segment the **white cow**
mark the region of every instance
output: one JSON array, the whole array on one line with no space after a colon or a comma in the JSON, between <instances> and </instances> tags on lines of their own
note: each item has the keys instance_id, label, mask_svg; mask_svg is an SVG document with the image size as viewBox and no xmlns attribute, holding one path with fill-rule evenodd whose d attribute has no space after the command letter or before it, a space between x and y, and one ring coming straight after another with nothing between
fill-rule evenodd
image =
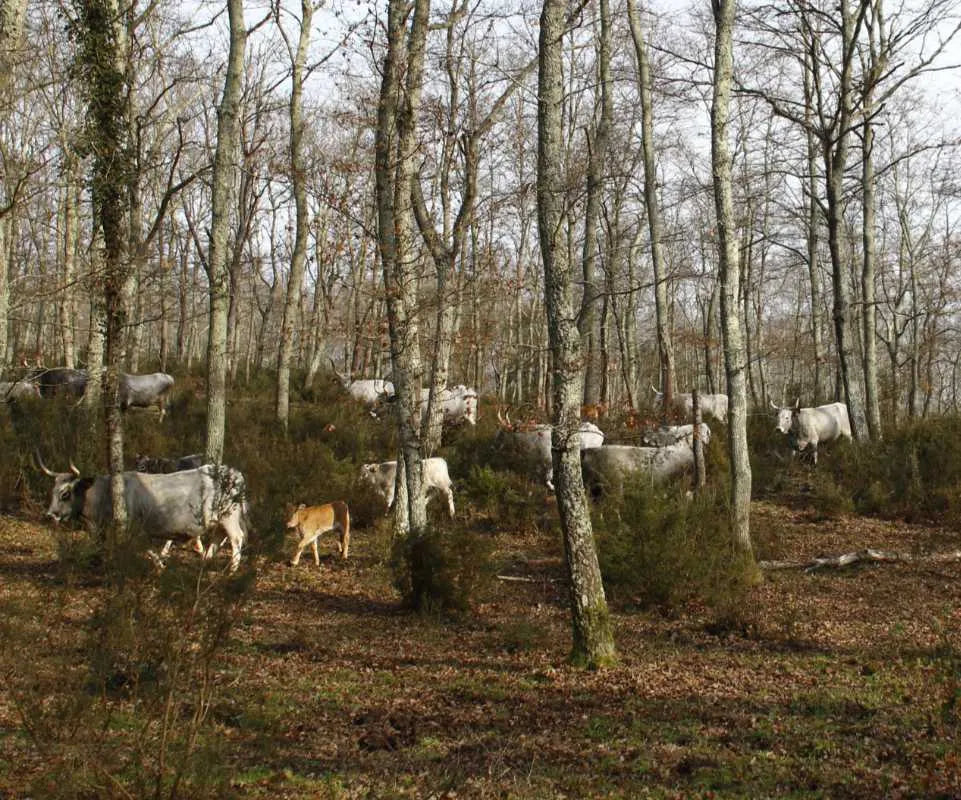
<instances>
[{"instance_id":1,"label":"white cow","mask_svg":"<svg viewBox=\"0 0 961 800\"><path fill-rule=\"evenodd\" d=\"M531 460L537 473L537 477L542 478L551 491L555 490L552 480L553 476L552 449L552 426L548 424L538 424L528 427L511 424L510 419L497 414L502 427L498 436L509 443L523 456ZM605 434L591 422L584 421L579 424L578 435L579 443L581 451L601 447L604 442Z\"/></svg>"},{"instance_id":2,"label":"white cow","mask_svg":"<svg viewBox=\"0 0 961 800\"><path fill-rule=\"evenodd\" d=\"M683 425L664 425L643 431L641 441L644 446L657 447L662 447L685 441L689 446L693 446L694 424L690 423ZM711 432L707 424L702 422L700 426L700 439L706 447L710 442Z\"/></svg>"},{"instance_id":3,"label":"white cow","mask_svg":"<svg viewBox=\"0 0 961 800\"><path fill-rule=\"evenodd\" d=\"M397 467L397 460L378 463L362 464L360 475L361 480L371 485L377 494L385 501L387 509L391 508L394 502ZM451 482L446 461L440 457L432 457L422 460L422 482L424 492L436 491L446 498L450 517L454 519L455 511Z\"/></svg>"},{"instance_id":4,"label":"white cow","mask_svg":"<svg viewBox=\"0 0 961 800\"><path fill-rule=\"evenodd\" d=\"M726 425L728 412L728 396L724 394L699 394L699 404L703 416L709 416ZM690 419L693 414L693 393L675 393L673 396L671 409L682 415L686 419ZM652 386L652 390L655 395L655 402L662 406L664 394Z\"/></svg>"},{"instance_id":5,"label":"white cow","mask_svg":"<svg viewBox=\"0 0 961 800\"><path fill-rule=\"evenodd\" d=\"M694 464L694 454L690 445L684 441L660 447L641 447L625 445L607 445L582 452L581 456L584 484L593 497L610 488L621 489L628 478L646 479L656 486L692 469Z\"/></svg>"},{"instance_id":6,"label":"white cow","mask_svg":"<svg viewBox=\"0 0 961 800\"><path fill-rule=\"evenodd\" d=\"M391 381L380 379L362 379L352 380L348 377L339 373L332 359L329 359L335 376L350 397L364 406L374 418L378 417L378 411L384 403L392 401L395 396L395 387Z\"/></svg>"},{"instance_id":7,"label":"white cow","mask_svg":"<svg viewBox=\"0 0 961 800\"><path fill-rule=\"evenodd\" d=\"M819 443L835 441L840 438L852 439L852 433L846 404L837 402L816 407L800 407L799 398L794 407L779 407L771 403L772 407L777 413L777 422L776 429L789 437L789 441L793 454L809 450L812 455L813 464L817 464L817 448Z\"/></svg>"},{"instance_id":8,"label":"white cow","mask_svg":"<svg viewBox=\"0 0 961 800\"><path fill-rule=\"evenodd\" d=\"M476 390L462 385L458 385L441 389L440 398L444 424L456 425L466 422L472 425L476 425L478 396ZM426 416L430 388L423 388L421 392L421 414Z\"/></svg>"}]
</instances>

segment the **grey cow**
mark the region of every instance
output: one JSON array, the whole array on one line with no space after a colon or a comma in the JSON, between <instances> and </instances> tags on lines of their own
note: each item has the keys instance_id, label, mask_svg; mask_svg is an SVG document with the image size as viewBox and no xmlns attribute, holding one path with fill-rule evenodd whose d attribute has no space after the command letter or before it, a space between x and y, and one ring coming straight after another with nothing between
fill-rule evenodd
<instances>
[{"instance_id":1,"label":"grey cow","mask_svg":"<svg viewBox=\"0 0 961 800\"><path fill-rule=\"evenodd\" d=\"M131 407L148 408L152 406L157 406L159 414L159 420L162 421L166 412L166 396L175 382L173 377L166 373L159 372L146 374L122 374L120 382L120 406L123 411Z\"/></svg>"},{"instance_id":2,"label":"grey cow","mask_svg":"<svg viewBox=\"0 0 961 800\"><path fill-rule=\"evenodd\" d=\"M660 447L642 447L623 445L608 445L584 451L581 455L583 476L585 485L592 496L598 496L608 489L622 489L626 480L645 480L657 486L692 469L694 464L693 450L687 442L682 442Z\"/></svg>"},{"instance_id":3,"label":"grey cow","mask_svg":"<svg viewBox=\"0 0 961 800\"><path fill-rule=\"evenodd\" d=\"M199 540L205 533L222 530L231 544L230 571L236 571L248 531L245 478L240 471L223 465L206 465L196 469L164 474L124 472L123 477L128 518L133 525L139 525L148 536L168 542L175 539ZM112 518L110 476L82 477L73 464L69 473L54 473L39 462L44 472L54 478L50 505L46 514L57 521L78 520L95 529L105 526ZM206 549L205 558L212 558L219 548L215 543Z\"/></svg>"}]
</instances>

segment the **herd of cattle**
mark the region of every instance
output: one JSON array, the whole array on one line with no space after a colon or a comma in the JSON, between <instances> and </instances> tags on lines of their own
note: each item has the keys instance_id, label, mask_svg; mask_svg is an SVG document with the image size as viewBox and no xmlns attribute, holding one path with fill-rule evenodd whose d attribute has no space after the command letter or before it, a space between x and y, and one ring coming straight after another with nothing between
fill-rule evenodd
<instances>
[{"instance_id":1,"label":"herd of cattle","mask_svg":"<svg viewBox=\"0 0 961 800\"><path fill-rule=\"evenodd\" d=\"M134 470L122 474L128 519L153 538L165 541L160 555L152 554L161 564L175 540L186 540L206 559L212 558L228 541L231 547L230 570L236 570L248 535L246 481L241 471L224 465L206 463L201 453L174 459L137 456ZM643 431L640 445L604 444L605 435L595 423L584 420L577 430L584 482L592 497L639 479L658 485L692 469L696 439L708 445L712 433L707 424L665 425ZM70 472L57 473L47 468L37 454L38 467L54 479L47 515L57 521L81 520L94 529L103 527L111 520L111 488L109 476L83 477L71 462ZM797 403L792 407L775 407L778 431L786 435L793 453L808 453L816 464L818 444L852 436L846 407L842 402L804 409ZM553 492L553 427L548 424L516 424L499 411L498 444L530 466L534 477ZM296 565L309 545L318 564L317 538L328 530L340 531L340 556L348 557L351 520L346 502L336 501L318 506L298 506L285 525L300 537L291 563ZM61 394L83 396L88 374L82 370L55 368L38 370L14 383L0 383L0 396L8 401ZM175 380L164 372L145 375L122 375L121 407L158 407L161 420L165 413L165 398ZM347 380L338 375L347 394L360 403L375 417L395 398L392 383L382 380ZM440 396L445 424L477 423L477 391L462 385L444 389ZM451 519L455 514L452 482L445 459L433 456L422 461L422 483L426 494L439 494L446 502ZM394 501L397 461L363 464L358 476L390 509ZM702 414L723 423L727 421L728 399L724 394L700 395ZM689 417L693 403L691 394L676 394L672 411ZM205 547L202 538L215 533L215 541ZM663 405L663 395L655 391L657 401ZM420 405L426 410L426 391Z\"/></svg>"}]
</instances>

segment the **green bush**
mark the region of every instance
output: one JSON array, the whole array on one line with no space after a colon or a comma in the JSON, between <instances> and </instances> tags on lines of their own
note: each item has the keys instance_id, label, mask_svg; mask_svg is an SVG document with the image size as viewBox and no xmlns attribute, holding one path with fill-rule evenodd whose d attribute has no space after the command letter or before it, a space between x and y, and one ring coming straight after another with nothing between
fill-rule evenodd
<instances>
[{"instance_id":1,"label":"green bush","mask_svg":"<svg viewBox=\"0 0 961 800\"><path fill-rule=\"evenodd\" d=\"M422 613L450 615L459 615L468 611L471 603L492 577L491 546L488 539L465 529L455 527L447 530L431 527L422 534L399 537L394 542L391 559L394 582L406 606Z\"/></svg>"},{"instance_id":2,"label":"green bush","mask_svg":"<svg viewBox=\"0 0 961 800\"><path fill-rule=\"evenodd\" d=\"M598 507L594 515L594 526L605 590L611 602L622 606L675 608L695 597L708 601L717 608L726 607L752 580L753 574L737 555L731 539L728 508L721 495L711 490L689 499L684 493L634 486L626 489L622 502L607 502Z\"/></svg>"}]
</instances>

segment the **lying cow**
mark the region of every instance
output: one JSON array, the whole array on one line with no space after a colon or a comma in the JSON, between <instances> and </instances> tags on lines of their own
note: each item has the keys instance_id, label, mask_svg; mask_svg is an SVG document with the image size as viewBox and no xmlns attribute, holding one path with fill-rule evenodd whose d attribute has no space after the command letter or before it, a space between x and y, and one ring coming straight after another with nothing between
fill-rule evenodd
<instances>
[{"instance_id":1,"label":"lying cow","mask_svg":"<svg viewBox=\"0 0 961 800\"><path fill-rule=\"evenodd\" d=\"M502 416L498 413L501 429L498 433L501 442L514 449L516 453L532 463L537 478L542 479L548 488L553 492L555 488L552 481L553 475L552 448L552 426L548 424L537 424L530 426L515 425L510 422L509 416ZM579 424L578 433L579 444L582 451L603 446L605 434L591 422L584 421Z\"/></svg>"},{"instance_id":2,"label":"lying cow","mask_svg":"<svg viewBox=\"0 0 961 800\"><path fill-rule=\"evenodd\" d=\"M166 396L174 383L174 378L166 373L159 372L147 374L121 374L119 390L120 408L124 411L131 407L148 408L152 406L157 406L159 414L159 421L163 421L166 411Z\"/></svg>"},{"instance_id":3,"label":"lying cow","mask_svg":"<svg viewBox=\"0 0 961 800\"><path fill-rule=\"evenodd\" d=\"M699 394L699 404L702 415L712 417L722 423L726 424L727 420L729 402L727 394ZM685 419L691 419L693 415L693 393L674 393L671 406L667 411L679 414ZM655 396L655 402L659 407L663 407L664 393L651 386Z\"/></svg>"},{"instance_id":4,"label":"lying cow","mask_svg":"<svg viewBox=\"0 0 961 800\"><path fill-rule=\"evenodd\" d=\"M7 402L41 397L40 391L37 385L27 380L20 380L15 382L4 381L0 382L0 402Z\"/></svg>"},{"instance_id":5,"label":"lying cow","mask_svg":"<svg viewBox=\"0 0 961 800\"><path fill-rule=\"evenodd\" d=\"M654 485L659 485L692 469L694 465L694 452L686 441L660 447L642 447L623 445L608 445L583 451L581 455L582 471L585 486L593 497L597 497L609 489L621 490L628 479L645 480Z\"/></svg>"},{"instance_id":6,"label":"lying cow","mask_svg":"<svg viewBox=\"0 0 961 800\"><path fill-rule=\"evenodd\" d=\"M130 524L138 526L149 536L169 542L174 539L199 540L206 533L222 529L231 545L230 571L235 571L239 564L248 529L245 479L240 471L223 465L206 465L196 469L165 474L123 472L127 516ZM83 477L71 463L71 473L53 473L38 460L39 467L54 479L47 515L57 521L80 520L94 530L110 524L112 517L111 476ZM219 547L213 543L205 552L205 558L213 558Z\"/></svg>"},{"instance_id":7,"label":"lying cow","mask_svg":"<svg viewBox=\"0 0 961 800\"><path fill-rule=\"evenodd\" d=\"M371 485L375 491L385 502L388 510L393 506L397 468L397 460L361 465L360 479ZM446 461L440 457L432 457L422 460L422 483L425 494L435 490L446 498L450 517L454 519L455 511L451 482Z\"/></svg>"},{"instance_id":8,"label":"lying cow","mask_svg":"<svg viewBox=\"0 0 961 800\"><path fill-rule=\"evenodd\" d=\"M846 404L837 402L816 407L801 408L799 398L794 407L779 407L771 403L777 414L776 430L788 436L793 455L806 451L811 453L813 463L817 464L817 449L819 443L835 441L840 438L852 439L852 433Z\"/></svg>"},{"instance_id":9,"label":"lying cow","mask_svg":"<svg viewBox=\"0 0 961 800\"><path fill-rule=\"evenodd\" d=\"M650 447L663 447L683 442L693 447L694 433L694 427L693 423L682 425L664 425L643 431L641 437L642 445ZM700 438L705 447L710 443L711 431L707 424L702 422L700 426Z\"/></svg>"},{"instance_id":10,"label":"lying cow","mask_svg":"<svg viewBox=\"0 0 961 800\"><path fill-rule=\"evenodd\" d=\"M307 546L311 546L316 566L320 564L317 541L320 535L331 530L340 530L339 552L344 560L348 557L350 534L350 519L348 505L341 501L334 501L323 505L311 506L300 504L287 521L286 526L287 530L295 530L300 537L295 554L291 560L291 566L298 565L302 554Z\"/></svg>"},{"instance_id":11,"label":"lying cow","mask_svg":"<svg viewBox=\"0 0 961 800\"><path fill-rule=\"evenodd\" d=\"M198 468L206 462L203 454L198 453L178 458L152 457L140 454L136 456L134 464L134 471L158 474L164 474Z\"/></svg>"}]
</instances>

